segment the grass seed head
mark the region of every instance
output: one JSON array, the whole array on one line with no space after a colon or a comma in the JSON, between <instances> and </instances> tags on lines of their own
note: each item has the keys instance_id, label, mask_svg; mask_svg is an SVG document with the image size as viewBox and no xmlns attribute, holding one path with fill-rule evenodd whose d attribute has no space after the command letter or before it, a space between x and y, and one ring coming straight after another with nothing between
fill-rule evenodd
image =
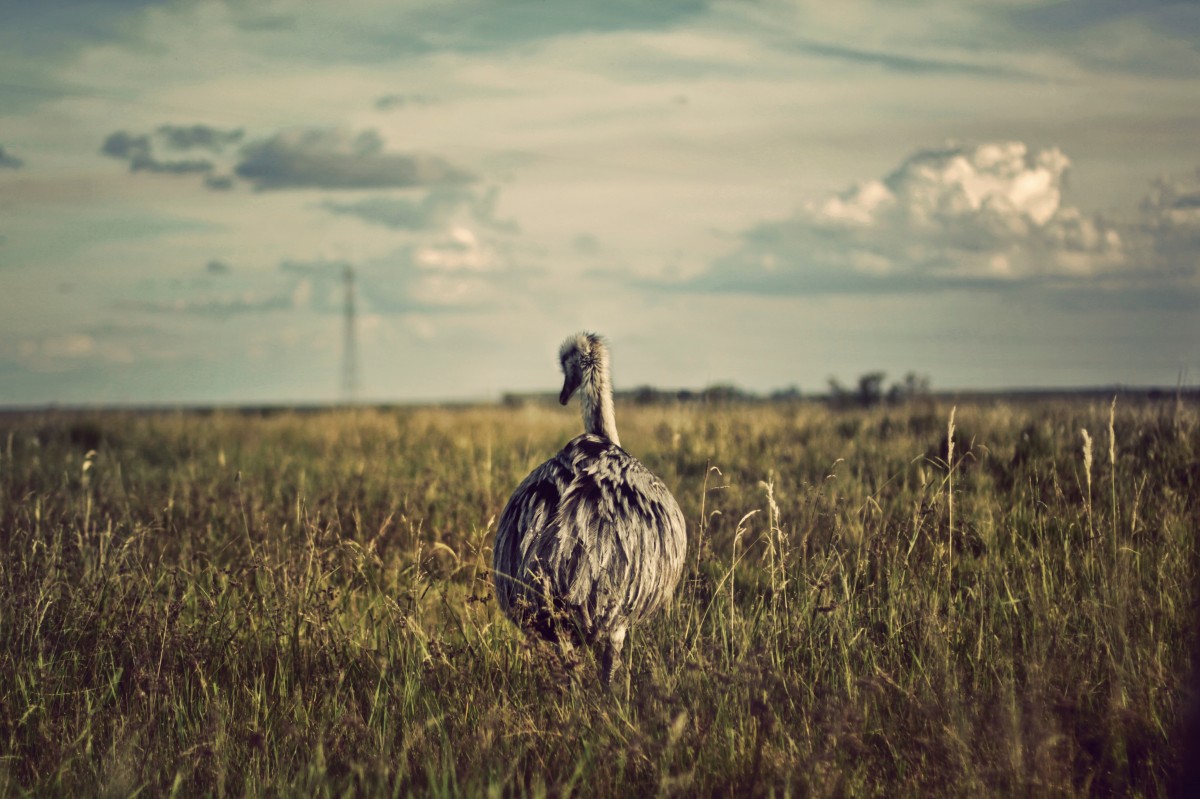
<instances>
[{"instance_id":1,"label":"grass seed head","mask_svg":"<svg viewBox=\"0 0 1200 799\"><path fill-rule=\"evenodd\" d=\"M1085 471L1089 487L1091 483L1091 471L1093 460L1093 441L1086 428L1081 428L1081 434L1083 442L1083 456Z\"/></svg>"},{"instance_id":2,"label":"grass seed head","mask_svg":"<svg viewBox=\"0 0 1200 799\"><path fill-rule=\"evenodd\" d=\"M1116 460L1115 420L1115 413L1116 397L1114 394L1110 407L1108 434L1110 464L1115 470Z\"/></svg>"}]
</instances>

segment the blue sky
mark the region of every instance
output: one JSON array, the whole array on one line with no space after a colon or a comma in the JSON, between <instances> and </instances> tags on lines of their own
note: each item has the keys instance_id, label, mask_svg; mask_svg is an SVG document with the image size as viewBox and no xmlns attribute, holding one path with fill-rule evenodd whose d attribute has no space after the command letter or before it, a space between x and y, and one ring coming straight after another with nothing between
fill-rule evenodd
<instances>
[{"instance_id":1,"label":"blue sky","mask_svg":"<svg viewBox=\"0 0 1200 799\"><path fill-rule=\"evenodd\" d=\"M761 391L795 384L807 392L875 370L928 373L935 388L1174 384L1182 370L1193 383L1200 369L1200 7L1193 3L1042 2L532 2L49 2L4 3L0 39L0 404L318 402L338 399L343 340L342 274L356 273L361 400L492 399L509 390L554 390L558 341L576 329L596 329L611 339L616 386L698 387L722 381Z\"/></svg>"}]
</instances>

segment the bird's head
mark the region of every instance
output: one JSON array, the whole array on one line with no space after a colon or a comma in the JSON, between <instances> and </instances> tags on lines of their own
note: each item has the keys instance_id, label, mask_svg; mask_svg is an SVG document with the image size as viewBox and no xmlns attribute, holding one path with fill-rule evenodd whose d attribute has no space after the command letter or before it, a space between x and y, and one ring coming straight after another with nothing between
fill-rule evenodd
<instances>
[{"instance_id":1,"label":"bird's head","mask_svg":"<svg viewBox=\"0 0 1200 799\"><path fill-rule=\"evenodd\" d=\"M605 363L607 355L602 338L598 334L581 332L568 337L560 348L560 363L564 376L564 384L559 398L560 404L566 405L585 378Z\"/></svg>"}]
</instances>

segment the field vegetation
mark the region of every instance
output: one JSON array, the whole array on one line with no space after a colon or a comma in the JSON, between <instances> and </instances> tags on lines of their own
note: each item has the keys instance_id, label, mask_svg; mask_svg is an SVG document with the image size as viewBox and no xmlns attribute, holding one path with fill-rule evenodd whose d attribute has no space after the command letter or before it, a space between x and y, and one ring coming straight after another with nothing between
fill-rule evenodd
<instances>
[{"instance_id":1,"label":"field vegetation","mask_svg":"<svg viewBox=\"0 0 1200 799\"><path fill-rule=\"evenodd\" d=\"M488 571L495 521L516 483L580 429L576 412L532 404L521 407L369 409L302 413L31 413L0 416L0 795L581 795L914 796L1163 794L1184 759L1177 737L1190 687L1200 483L1200 416L1195 405L1122 401L934 404L834 411L818 404L618 406L623 443L672 488L690 524L688 568L671 612L630 634L625 669L611 693L599 686L592 660L565 662L519 633L495 608Z\"/></svg>"}]
</instances>

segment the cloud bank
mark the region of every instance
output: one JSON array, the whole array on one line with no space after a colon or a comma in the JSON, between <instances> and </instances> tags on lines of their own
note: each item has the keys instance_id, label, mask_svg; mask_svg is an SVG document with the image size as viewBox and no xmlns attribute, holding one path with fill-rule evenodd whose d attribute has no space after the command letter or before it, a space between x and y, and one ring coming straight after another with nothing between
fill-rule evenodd
<instances>
[{"instance_id":1,"label":"cloud bank","mask_svg":"<svg viewBox=\"0 0 1200 799\"><path fill-rule=\"evenodd\" d=\"M223 130L200 124L194 124L189 126L167 125L160 126L157 131L169 148L176 150L205 149L215 153L223 151L226 146L234 144L241 140L244 134L243 129Z\"/></svg>"},{"instance_id":2,"label":"cloud bank","mask_svg":"<svg viewBox=\"0 0 1200 799\"><path fill-rule=\"evenodd\" d=\"M429 95L417 93L391 93L377 98L374 104L376 109L380 111L391 111L413 106L425 106L435 103L436 99Z\"/></svg>"},{"instance_id":3,"label":"cloud bank","mask_svg":"<svg viewBox=\"0 0 1200 799\"><path fill-rule=\"evenodd\" d=\"M256 190L319 189L335 190L436 187L447 191L427 199L423 207L405 209L401 200L328 206L335 212L357 215L371 222L402 228L407 224L417 224L421 215L436 216L448 206L486 201L454 192L453 187L475 181L475 176L432 155L386 151L383 139L375 129L354 133L344 129L312 128L291 130L241 145L230 160L230 149L244 139L243 129L225 130L201 124L185 125L163 124L151 133L135 133L124 130L115 131L102 142L101 154L128 163L131 172L205 176L205 185L212 190L231 190L238 178L251 183ZM6 165L0 148L0 166L20 166L18 158Z\"/></svg>"},{"instance_id":4,"label":"cloud bank","mask_svg":"<svg viewBox=\"0 0 1200 799\"><path fill-rule=\"evenodd\" d=\"M293 292L264 293L253 291L239 293L225 292L219 294L163 299L133 300L119 302L117 306L124 311L138 311L175 316L188 315L223 319L243 315L259 315L269 312L293 310L297 305Z\"/></svg>"},{"instance_id":5,"label":"cloud bank","mask_svg":"<svg viewBox=\"0 0 1200 799\"><path fill-rule=\"evenodd\" d=\"M1161 178L1154 182L1150 192L1141 204L1144 228L1153 242L1156 255L1168 270L1183 274L1195 274L1200 266L1200 179L1200 168L1191 179Z\"/></svg>"},{"instance_id":6,"label":"cloud bank","mask_svg":"<svg viewBox=\"0 0 1200 799\"><path fill-rule=\"evenodd\" d=\"M252 183L257 190L272 190L309 188L328 189L356 189L397 188L465 183L475 179L471 174L429 155L385 152L383 138L372 129L357 134L338 129L303 129L283 132L264 140L245 145L234 173Z\"/></svg>"},{"instance_id":7,"label":"cloud bank","mask_svg":"<svg viewBox=\"0 0 1200 799\"><path fill-rule=\"evenodd\" d=\"M1 144L0 146L0 168L9 169L19 169L24 165L24 161L8 152Z\"/></svg>"},{"instance_id":8,"label":"cloud bank","mask_svg":"<svg viewBox=\"0 0 1200 799\"><path fill-rule=\"evenodd\" d=\"M1180 279L1195 290L1197 246L1200 242L1200 187L1162 183L1143 205L1143 219L1135 223L1119 223L1063 203L1063 192L1070 161L1059 148L1035 149L1017 141L964 145L952 144L915 153L888 175L806 204L789 219L765 222L741 233L739 245L700 274L678 286L691 290L752 293L814 293L911 291L953 288L1000 288L1021 285L1127 288Z\"/></svg>"},{"instance_id":9,"label":"cloud bank","mask_svg":"<svg viewBox=\"0 0 1200 799\"><path fill-rule=\"evenodd\" d=\"M101 145L101 153L114 159L127 161L131 172L145 171L154 173L183 175L194 174L209 175L210 181L220 182L220 177L210 175L217 166L211 157L163 157L160 151L167 150L177 153L200 149L216 156L243 137L243 130L224 130L201 124L187 126L162 125L153 133L137 134L122 130L110 134Z\"/></svg>"},{"instance_id":10,"label":"cloud bank","mask_svg":"<svg viewBox=\"0 0 1200 799\"><path fill-rule=\"evenodd\" d=\"M335 214L354 216L367 223L402 231L422 231L447 227L457 222L470 221L491 229L513 232L518 228L514 222L496 218L496 207L499 191L494 187L482 192L460 187L433 187L421 198L388 196L366 198L355 202L341 203L329 200L322 207Z\"/></svg>"}]
</instances>

